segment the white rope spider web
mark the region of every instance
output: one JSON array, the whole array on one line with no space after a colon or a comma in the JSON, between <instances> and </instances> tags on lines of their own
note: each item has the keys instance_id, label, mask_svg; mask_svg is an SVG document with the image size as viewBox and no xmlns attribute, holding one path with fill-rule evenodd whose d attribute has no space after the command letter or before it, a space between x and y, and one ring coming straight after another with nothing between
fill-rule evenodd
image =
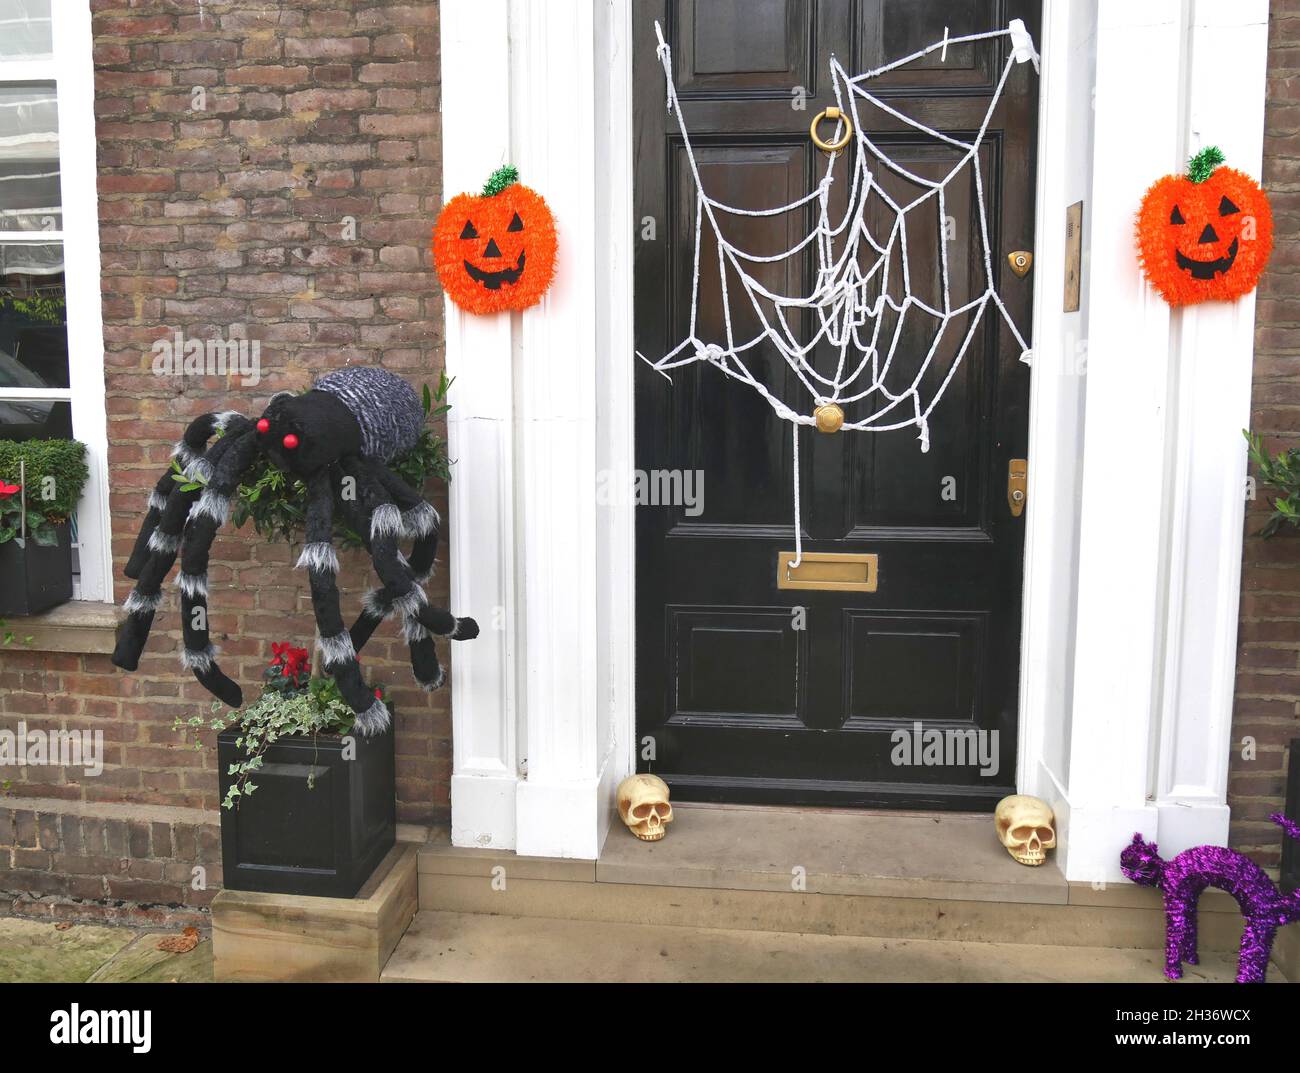
<instances>
[{"instance_id":1,"label":"white rope spider web","mask_svg":"<svg viewBox=\"0 0 1300 1073\"><path fill-rule=\"evenodd\" d=\"M866 413L843 422L843 430L882 432L916 426L922 452L930 450L930 418L952 380L991 302L1021 347L1021 360L1028 365L1032 352L995 289L983 184L977 154L1013 66L1030 60L1038 70L1038 56L1021 19L1000 30L944 39L899 60L852 78L832 56L831 83L840 114L850 117L855 144L847 206L838 222L831 219L830 194L838 152L829 153L824 176L811 193L783 206L754 210L725 204L707 194L673 80L671 51L657 22L658 54L666 74L668 111L675 113L696 190L694 251L689 335L657 362L637 355L668 379L672 370L701 361L758 392L779 418L793 424L796 567L802 558L799 492L799 426L817 423L812 411L829 403ZM864 87L869 80L940 50L944 60L949 46L1008 36L1012 47L976 137L966 142L911 119ZM943 236L949 185L968 169L973 181L984 282L983 292L955 304L950 285L947 244ZM872 140L859 113L862 104L872 105L916 130L960 151L958 161L938 181L919 176L885 154ZM777 217L816 205L816 224L796 245L770 256L746 252L725 239L718 216ZM941 303L926 302L913 291L908 252L908 215L920 211L937 212ZM699 312L705 223L715 241L725 338L709 342L699 336ZM746 366L745 357L775 349L811 401L805 413L784 402ZM803 256L814 246L816 270L810 292L802 295L777 294L754 275L761 267ZM908 315L929 317L934 323L933 339L914 370L900 372L895 363ZM729 270L739 281L761 328L751 339L737 339L733 324ZM923 384L954 321L969 321L946 371L923 399ZM897 200L879 183L875 168L887 169L921 190L912 200ZM874 194L894 219L886 235L871 232L865 210ZM833 375L821 373L812 360L814 349L830 347L836 361ZM792 322L807 311L812 329L802 340ZM832 144L841 141L844 123L838 119ZM901 275L901 294L891 293L893 277ZM893 330L885 331L887 309L895 316Z\"/></svg>"}]
</instances>

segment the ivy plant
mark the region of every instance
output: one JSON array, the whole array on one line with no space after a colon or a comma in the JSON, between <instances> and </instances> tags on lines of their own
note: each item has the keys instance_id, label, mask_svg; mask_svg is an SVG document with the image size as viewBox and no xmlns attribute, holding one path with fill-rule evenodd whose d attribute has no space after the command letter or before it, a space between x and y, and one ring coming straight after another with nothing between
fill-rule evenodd
<instances>
[{"instance_id":1,"label":"ivy plant","mask_svg":"<svg viewBox=\"0 0 1300 1073\"><path fill-rule=\"evenodd\" d=\"M203 744L196 736L204 730L220 732L230 728L237 728L236 747L243 755L226 770L232 781L222 802L222 808L235 808L242 799L253 794L258 786L252 779L263 766L267 750L281 738L292 736L345 735L351 730L355 716L331 678L310 676L307 650L277 643L273 648L275 655L264 672L264 689L258 701L237 711L228 711L220 701L213 701L210 717L195 715L186 720L178 717L173 721L173 730L196 735L194 748L201 749ZM376 697L383 700L383 689L375 688Z\"/></svg>"}]
</instances>

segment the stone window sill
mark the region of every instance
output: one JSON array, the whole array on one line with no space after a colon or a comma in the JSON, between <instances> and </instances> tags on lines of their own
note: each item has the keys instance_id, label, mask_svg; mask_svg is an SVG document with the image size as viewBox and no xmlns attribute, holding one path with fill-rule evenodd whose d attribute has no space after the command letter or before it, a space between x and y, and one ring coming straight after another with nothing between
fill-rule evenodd
<instances>
[{"instance_id":1,"label":"stone window sill","mask_svg":"<svg viewBox=\"0 0 1300 1073\"><path fill-rule=\"evenodd\" d=\"M15 640L10 649L16 651L40 651L88 654L106 654L114 651L115 631L121 616L120 608L113 604L74 600L38 615L30 616L13 616L6 619L6 629L14 634Z\"/></svg>"}]
</instances>

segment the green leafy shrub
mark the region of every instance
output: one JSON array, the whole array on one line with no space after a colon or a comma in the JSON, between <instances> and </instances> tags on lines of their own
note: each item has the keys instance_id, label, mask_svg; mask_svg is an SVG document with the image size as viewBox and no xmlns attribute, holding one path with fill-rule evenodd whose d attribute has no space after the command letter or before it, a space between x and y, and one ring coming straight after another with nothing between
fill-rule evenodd
<instances>
[{"instance_id":1,"label":"green leafy shrub","mask_svg":"<svg viewBox=\"0 0 1300 1073\"><path fill-rule=\"evenodd\" d=\"M38 293L23 297L18 297L11 294L0 295L0 321L6 321L30 324L55 325L66 323L66 297L61 294L46 294Z\"/></svg>"},{"instance_id":2,"label":"green leafy shrub","mask_svg":"<svg viewBox=\"0 0 1300 1073\"><path fill-rule=\"evenodd\" d=\"M1270 501L1273 511L1260 532L1260 536L1267 538L1273 536L1283 524L1295 527L1300 526L1300 448L1294 447L1286 449L1275 456L1271 455L1264 449L1262 437L1245 431L1250 457L1258 469L1260 483L1281 493Z\"/></svg>"},{"instance_id":3,"label":"green leafy shrub","mask_svg":"<svg viewBox=\"0 0 1300 1073\"><path fill-rule=\"evenodd\" d=\"M0 544L13 539L20 533L22 503L26 503L28 532L36 543L49 546L57 542L56 525L66 522L77 506L89 476L84 444L73 440L50 439L20 441L0 440Z\"/></svg>"},{"instance_id":4,"label":"green leafy shrub","mask_svg":"<svg viewBox=\"0 0 1300 1073\"><path fill-rule=\"evenodd\" d=\"M257 533L270 540L292 540L302 538L307 502L306 487L301 481L277 468L263 457L250 468L240 489L232 510L232 524L237 528L251 520ZM427 426L413 448L390 463L391 468L413 488L419 492L430 478L450 481L450 467L445 441ZM423 405L427 419L444 416L450 408L446 398L451 382L443 372L434 391L426 384L423 390ZM345 548L361 545L360 537L339 520L335 526L336 537Z\"/></svg>"}]
</instances>

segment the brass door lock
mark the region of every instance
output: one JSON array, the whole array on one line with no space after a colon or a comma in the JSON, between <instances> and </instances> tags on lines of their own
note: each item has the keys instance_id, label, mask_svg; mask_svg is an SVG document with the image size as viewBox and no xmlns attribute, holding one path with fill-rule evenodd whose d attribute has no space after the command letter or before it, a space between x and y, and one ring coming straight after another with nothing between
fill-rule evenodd
<instances>
[{"instance_id":1,"label":"brass door lock","mask_svg":"<svg viewBox=\"0 0 1300 1073\"><path fill-rule=\"evenodd\" d=\"M1007 493L1008 503L1013 517L1019 517L1023 514L1027 495L1027 459L1011 459L1008 466Z\"/></svg>"},{"instance_id":2,"label":"brass door lock","mask_svg":"<svg viewBox=\"0 0 1300 1073\"><path fill-rule=\"evenodd\" d=\"M1033 261L1033 254L1028 251L1015 251L1007 255L1009 264L1013 272L1020 278L1025 277L1031 269Z\"/></svg>"}]
</instances>

